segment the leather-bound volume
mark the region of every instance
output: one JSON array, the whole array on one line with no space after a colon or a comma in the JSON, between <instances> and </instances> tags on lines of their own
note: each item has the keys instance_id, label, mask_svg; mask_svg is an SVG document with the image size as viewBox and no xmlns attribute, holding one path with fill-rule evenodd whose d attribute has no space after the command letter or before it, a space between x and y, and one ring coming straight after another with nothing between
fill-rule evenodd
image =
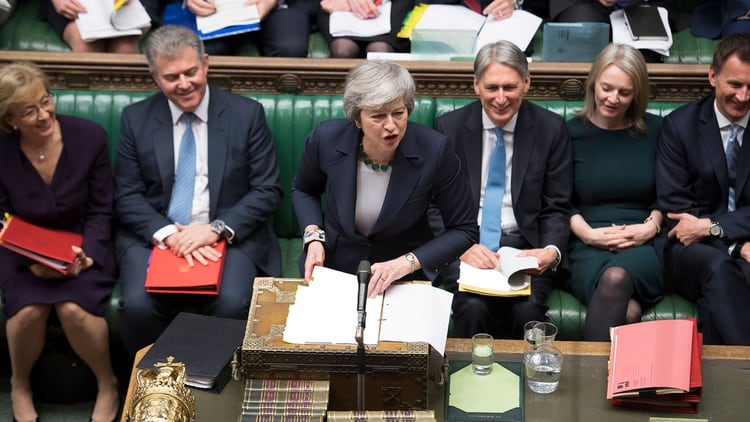
<instances>
[{"instance_id":1,"label":"leather-bound volume","mask_svg":"<svg viewBox=\"0 0 750 422\"><path fill-rule=\"evenodd\" d=\"M224 255L226 251L226 242L222 240L214 247L222 256L217 263L209 260L206 266L194 259L192 268L187 262L185 258L176 256L171 250L154 246L150 259L145 282L146 290L151 293L169 293L192 294L219 295L224 262Z\"/></svg>"},{"instance_id":2,"label":"leather-bound volume","mask_svg":"<svg viewBox=\"0 0 750 422\"><path fill-rule=\"evenodd\" d=\"M76 233L44 227L32 224L16 216L5 215L0 233L0 245L12 251L27 257L67 275L70 264L75 260L75 254L72 250L72 246L82 247L82 235Z\"/></svg>"},{"instance_id":3,"label":"leather-bound volume","mask_svg":"<svg viewBox=\"0 0 750 422\"><path fill-rule=\"evenodd\" d=\"M187 374L186 384L191 387L218 393L223 389L232 377L232 361L242 342L246 324L245 320L224 318L181 312L175 318L165 330L138 364L140 369L153 368L154 363L164 361L171 356L178 362L184 362Z\"/></svg>"},{"instance_id":4,"label":"leather-bound volume","mask_svg":"<svg viewBox=\"0 0 750 422\"><path fill-rule=\"evenodd\" d=\"M647 6L632 6L624 9L625 18L628 29L633 40L660 40L665 41L669 39L666 28L662 20L657 7Z\"/></svg>"}]
</instances>

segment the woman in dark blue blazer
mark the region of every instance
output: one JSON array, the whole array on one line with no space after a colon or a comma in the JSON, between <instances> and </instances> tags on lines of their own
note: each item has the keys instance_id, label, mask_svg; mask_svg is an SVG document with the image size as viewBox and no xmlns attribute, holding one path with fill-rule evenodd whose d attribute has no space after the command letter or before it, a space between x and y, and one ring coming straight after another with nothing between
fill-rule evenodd
<instances>
[{"instance_id":1,"label":"woman in dark blue blazer","mask_svg":"<svg viewBox=\"0 0 750 422\"><path fill-rule=\"evenodd\" d=\"M291 196L300 226L304 229L305 251L299 259L305 280L309 281L314 266L320 265L354 274L361 259L372 261L372 276L368 292L371 296L381 294L394 280L429 278L435 285L457 279L457 258L477 240L476 212L465 173L447 138L434 130L407 120L413 108L415 88L413 79L404 67L388 61L368 61L352 69L348 75L343 99L346 118L321 122L310 134L293 185ZM429 213L432 204L442 215L446 231L436 236L431 228Z\"/></svg>"}]
</instances>

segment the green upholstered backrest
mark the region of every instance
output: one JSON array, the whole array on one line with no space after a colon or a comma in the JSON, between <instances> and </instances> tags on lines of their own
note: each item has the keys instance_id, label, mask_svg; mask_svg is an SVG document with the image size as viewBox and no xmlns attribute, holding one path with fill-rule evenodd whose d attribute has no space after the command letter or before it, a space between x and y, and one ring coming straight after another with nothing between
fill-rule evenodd
<instances>
[{"instance_id":1,"label":"green upholstered backrest","mask_svg":"<svg viewBox=\"0 0 750 422\"><path fill-rule=\"evenodd\" d=\"M284 238L298 238L300 234L289 196L294 173L298 166L306 137L316 124L322 120L344 117L341 96L308 96L285 94L263 94L259 95L247 94L261 103L264 107L268 124L275 141L281 174L281 179L284 195L281 206L274 216L273 226L278 236ZM55 97L58 113L75 115L88 118L102 125L109 135L111 156L113 160L120 126L120 115L123 108L152 94L148 92L105 91L83 90L55 90ZM470 98L442 98L420 97L415 99L415 108L409 119L432 127L436 117L474 101ZM551 101L541 101L536 103L554 112L570 118L581 106L581 102ZM648 111L661 115L665 115L679 105L679 103L652 103Z\"/></svg>"}]
</instances>

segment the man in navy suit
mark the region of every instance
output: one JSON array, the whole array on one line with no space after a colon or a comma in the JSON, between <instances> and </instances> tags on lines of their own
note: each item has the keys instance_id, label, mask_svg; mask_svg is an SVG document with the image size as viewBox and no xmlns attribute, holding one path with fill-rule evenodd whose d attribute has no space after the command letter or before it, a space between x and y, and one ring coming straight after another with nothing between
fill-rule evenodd
<instances>
[{"instance_id":1,"label":"man in navy suit","mask_svg":"<svg viewBox=\"0 0 750 422\"><path fill-rule=\"evenodd\" d=\"M725 38L716 46L708 76L714 92L704 98L681 107L664 118L660 142L657 150L656 181L658 207L666 213L664 236L659 239L666 273L678 293L696 302L699 328L706 344L750 344L750 197L750 150L745 146L749 138L747 128L750 111L750 34L742 33Z\"/></svg>"},{"instance_id":2,"label":"man in navy suit","mask_svg":"<svg viewBox=\"0 0 750 422\"><path fill-rule=\"evenodd\" d=\"M123 112L115 169L115 210L120 225L116 235L116 250L122 288L121 318L123 342L131 354L155 340L177 312L185 309L222 317L246 319L256 274L281 275L281 262L279 245L268 221L281 199L279 172L273 141L261 105L253 100L209 86L207 82L208 56L195 32L185 27L168 25L155 30L149 37L145 51L151 73L161 92L127 107ZM213 246L220 240L227 241L221 286L218 296L149 294L145 291L144 282L150 253L154 246L168 249L194 266L220 258ZM192 145L190 155L181 150L184 145ZM190 183L189 189L177 189L184 184L180 180ZM190 172L190 177L180 178L183 169ZM192 165L179 167L182 159Z\"/></svg>"},{"instance_id":3,"label":"man in navy suit","mask_svg":"<svg viewBox=\"0 0 750 422\"><path fill-rule=\"evenodd\" d=\"M487 332L496 336L521 338L524 323L534 320L546 320L546 299L557 278L566 272L566 250L569 234L570 202L572 191L572 156L571 143L563 118L522 99L531 85L526 56L518 47L506 40L484 46L477 54L474 64L474 88L480 100L444 115L437 120L436 127L450 138L468 173L474 203L478 210L478 220L481 224L491 213L499 219L500 243L489 246L483 240L484 226L480 231L480 241L460 257L462 261L479 268L495 268L499 262L498 249L501 245L514 247L538 258L539 266L532 271L531 296L520 299L499 298L459 292L454 298L453 311L455 334L460 337L469 337L478 332ZM502 140L505 153L504 188L501 204L485 204L487 187L490 179L490 158L499 139L495 128L502 129Z\"/></svg>"}]
</instances>

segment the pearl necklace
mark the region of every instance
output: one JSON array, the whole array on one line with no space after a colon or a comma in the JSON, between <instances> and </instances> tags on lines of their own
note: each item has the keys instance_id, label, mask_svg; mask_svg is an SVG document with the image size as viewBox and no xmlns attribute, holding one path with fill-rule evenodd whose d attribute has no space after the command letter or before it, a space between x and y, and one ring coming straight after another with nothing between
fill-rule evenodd
<instances>
[{"instance_id":1,"label":"pearl necklace","mask_svg":"<svg viewBox=\"0 0 750 422\"><path fill-rule=\"evenodd\" d=\"M39 161L44 161L46 157L43 150L40 150L39 153L38 157Z\"/></svg>"},{"instance_id":2,"label":"pearl necklace","mask_svg":"<svg viewBox=\"0 0 750 422\"><path fill-rule=\"evenodd\" d=\"M377 163L372 160L366 153L361 142L360 141L358 156L366 165L370 167L375 171L381 171L385 172L392 166L393 160L392 158L388 163Z\"/></svg>"}]
</instances>

